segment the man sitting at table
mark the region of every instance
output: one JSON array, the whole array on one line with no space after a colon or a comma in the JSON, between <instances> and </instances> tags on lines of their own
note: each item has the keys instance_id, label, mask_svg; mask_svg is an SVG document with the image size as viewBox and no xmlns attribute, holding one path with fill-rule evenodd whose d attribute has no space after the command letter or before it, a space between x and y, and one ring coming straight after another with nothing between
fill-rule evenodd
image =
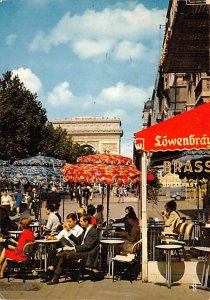
<instances>
[{"instance_id":1,"label":"man sitting at table","mask_svg":"<svg viewBox=\"0 0 210 300\"><path fill-rule=\"evenodd\" d=\"M46 215L48 215L48 219L47 224L43 226L43 230L46 231L56 232L57 228L60 223L58 216L55 213L55 209L54 205L50 205L50 204L46 206Z\"/></svg>"},{"instance_id":2,"label":"man sitting at table","mask_svg":"<svg viewBox=\"0 0 210 300\"><path fill-rule=\"evenodd\" d=\"M84 231L82 227L77 224L77 215L73 213L69 213L66 218L66 222L63 225L63 229L58 235L54 236L55 235L46 236L47 241L48 240L58 240L60 241L62 246L66 246L66 245L70 246L74 246L76 244L69 238L70 234L74 235L75 237L79 237L83 232ZM54 269L58 262L56 254L56 252L52 251L51 251L48 256L48 268L46 273L42 276L43 282L46 282L52 279ZM59 250L62 249L61 247Z\"/></svg>"},{"instance_id":3,"label":"man sitting at table","mask_svg":"<svg viewBox=\"0 0 210 300\"><path fill-rule=\"evenodd\" d=\"M63 225L63 229L58 235L54 236L55 235L46 236L46 239L51 240L57 240L61 241L62 245L66 245L73 246L75 245L73 241L69 238L70 234L72 234L76 237L80 236L83 232L83 231L82 227L77 224L77 215L73 213L69 213L66 218L66 222Z\"/></svg>"},{"instance_id":4,"label":"man sitting at table","mask_svg":"<svg viewBox=\"0 0 210 300\"><path fill-rule=\"evenodd\" d=\"M80 224L84 230L83 234L82 234L78 237L76 237L71 233L69 237L75 244L75 246L65 246L63 249L64 251L58 254L59 258L58 264L57 264L54 275L52 280L47 283L48 285L52 285L60 283L59 282L59 278L63 268L63 261L65 256L68 256L69 259L81 258L81 257L85 259L86 265L89 265L93 263L93 261L97 256L97 255L99 248L99 236L96 227L91 224L91 216L88 214L84 214L80 219Z\"/></svg>"}]
</instances>

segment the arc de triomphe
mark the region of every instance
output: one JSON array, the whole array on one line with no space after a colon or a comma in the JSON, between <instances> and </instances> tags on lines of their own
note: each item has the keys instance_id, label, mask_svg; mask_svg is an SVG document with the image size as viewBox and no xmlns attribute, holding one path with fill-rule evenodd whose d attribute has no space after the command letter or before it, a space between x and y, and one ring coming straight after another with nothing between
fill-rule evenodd
<instances>
[{"instance_id":1,"label":"arc de triomphe","mask_svg":"<svg viewBox=\"0 0 210 300\"><path fill-rule=\"evenodd\" d=\"M119 118L87 117L76 117L76 118L60 120L53 120L52 122L54 127L60 127L66 130L68 134L72 137L72 141L78 143L82 145L92 146L95 150L101 153L108 151L113 154L120 154L120 148L121 138L123 134L121 127L121 122Z\"/></svg>"}]
</instances>

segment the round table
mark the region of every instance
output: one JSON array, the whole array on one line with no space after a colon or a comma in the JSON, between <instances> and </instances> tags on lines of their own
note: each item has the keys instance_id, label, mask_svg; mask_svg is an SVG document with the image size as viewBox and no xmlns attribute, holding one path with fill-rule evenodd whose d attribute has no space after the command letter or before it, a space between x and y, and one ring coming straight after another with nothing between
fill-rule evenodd
<instances>
[{"instance_id":1,"label":"round table","mask_svg":"<svg viewBox=\"0 0 210 300\"><path fill-rule=\"evenodd\" d=\"M192 288L196 288L206 290L208 290L209 292L210 288L208 286L209 268L210 266L210 247L198 246L199 247L194 247L192 248L197 250L205 253L205 258L203 268L202 274L201 285L195 284L197 285L189 286Z\"/></svg>"},{"instance_id":2,"label":"round table","mask_svg":"<svg viewBox=\"0 0 210 300\"><path fill-rule=\"evenodd\" d=\"M171 288L172 283L171 278L171 251L176 250L178 250L182 248L184 246L180 245L166 244L162 244L160 245L156 245L155 247L160 250L166 251L166 286L167 284L168 288Z\"/></svg>"},{"instance_id":3,"label":"round table","mask_svg":"<svg viewBox=\"0 0 210 300\"><path fill-rule=\"evenodd\" d=\"M48 250L52 250L53 246L54 248L55 246L59 241L60 240L48 240L42 239L38 239L36 240L35 240L38 245L39 243L40 257L40 270L42 267L42 252L44 255L44 267L45 273L47 270L47 264L48 254Z\"/></svg>"},{"instance_id":4,"label":"round table","mask_svg":"<svg viewBox=\"0 0 210 300\"><path fill-rule=\"evenodd\" d=\"M111 271L112 258L114 257L115 253L115 248L116 246L124 244L124 240L116 239L104 239L100 240L100 243L104 245L107 245L108 249L107 258L108 271L107 276L110 277L112 276Z\"/></svg>"},{"instance_id":5,"label":"round table","mask_svg":"<svg viewBox=\"0 0 210 300\"><path fill-rule=\"evenodd\" d=\"M11 230L13 231L8 231L8 233L12 236L16 238L20 237L18 236L24 231L20 230Z\"/></svg>"}]
</instances>

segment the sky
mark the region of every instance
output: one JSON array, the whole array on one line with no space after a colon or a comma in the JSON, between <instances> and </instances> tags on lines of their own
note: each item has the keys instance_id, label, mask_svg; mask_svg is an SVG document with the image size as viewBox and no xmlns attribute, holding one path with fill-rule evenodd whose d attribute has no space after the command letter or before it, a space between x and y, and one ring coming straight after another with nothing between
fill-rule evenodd
<instances>
[{"instance_id":1,"label":"sky","mask_svg":"<svg viewBox=\"0 0 210 300\"><path fill-rule=\"evenodd\" d=\"M121 155L132 156L133 133L142 129L142 111L144 104L152 95L159 62L167 10L168 0L124 0L120 1L114 0L0 0L0 77L7 71L11 71L20 78L32 93L37 93L38 99L47 112L48 121L85 116L106 117L110 118L116 117L121 119L124 134L121 145Z\"/></svg>"}]
</instances>

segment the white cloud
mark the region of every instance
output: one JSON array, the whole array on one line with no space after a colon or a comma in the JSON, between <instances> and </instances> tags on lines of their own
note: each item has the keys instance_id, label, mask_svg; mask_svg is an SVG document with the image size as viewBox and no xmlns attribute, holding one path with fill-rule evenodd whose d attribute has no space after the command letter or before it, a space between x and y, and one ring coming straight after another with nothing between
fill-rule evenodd
<instances>
[{"instance_id":1,"label":"white cloud","mask_svg":"<svg viewBox=\"0 0 210 300\"><path fill-rule=\"evenodd\" d=\"M139 88L131 85L127 85L122 82L118 82L116 85L105 88L97 95L90 95L79 96L72 93L69 82L65 81L58 84L54 87L52 91L48 93L47 98L50 106L61 106L65 107L74 106L74 108L79 107L80 113L86 112L90 113L90 109L94 114L94 110L101 115L107 117L111 116L114 117L116 116L121 118L126 117L127 111L139 109L144 103L151 96L153 87L143 88ZM127 116L128 121L133 119L131 117Z\"/></svg>"},{"instance_id":2,"label":"white cloud","mask_svg":"<svg viewBox=\"0 0 210 300\"><path fill-rule=\"evenodd\" d=\"M38 76L33 73L29 68L25 68L21 67L21 68L12 71L13 75L17 75L24 84L27 89L28 89L33 93L37 93L41 91L42 85L41 81Z\"/></svg>"},{"instance_id":3,"label":"white cloud","mask_svg":"<svg viewBox=\"0 0 210 300\"><path fill-rule=\"evenodd\" d=\"M135 43L128 41L121 41L123 42L119 42L115 49L113 54L116 59L122 61L129 60L127 59L138 60L142 59L147 56L148 50L143 44L139 43Z\"/></svg>"},{"instance_id":4,"label":"white cloud","mask_svg":"<svg viewBox=\"0 0 210 300\"><path fill-rule=\"evenodd\" d=\"M165 11L156 9L150 10L146 8L141 4L136 5L127 5L127 8L117 8L113 9L107 8L100 12L89 10L85 11L83 15L72 15L68 13L62 17L59 21L48 33L40 32L37 33L30 45L30 49L34 51L38 50L47 52L53 47L55 47L61 44L66 44L71 47L74 52L82 59L97 58L102 56L107 52L116 60L124 60L132 58L135 59L141 59L146 48L151 45L158 36L159 25L163 23L163 14Z\"/></svg>"},{"instance_id":5,"label":"white cloud","mask_svg":"<svg viewBox=\"0 0 210 300\"><path fill-rule=\"evenodd\" d=\"M67 81L63 81L65 82L60 83L53 88L52 92L48 93L47 100L48 98L48 103L52 106L67 106L71 105L74 101L74 96L72 92L69 90L70 86L68 82Z\"/></svg>"},{"instance_id":6,"label":"white cloud","mask_svg":"<svg viewBox=\"0 0 210 300\"><path fill-rule=\"evenodd\" d=\"M92 58L103 55L104 56L107 52L111 50L112 46L112 41L98 40L97 41L84 39L77 42L73 45L73 49L74 53L79 55L81 59L87 59Z\"/></svg>"},{"instance_id":7,"label":"white cloud","mask_svg":"<svg viewBox=\"0 0 210 300\"><path fill-rule=\"evenodd\" d=\"M130 85L126 85L126 84L122 82L118 82L115 86L107 87L109 88L104 88L99 95L98 99L102 105L103 102L106 106L111 104L113 106L128 106L126 105L138 106L148 100L148 99L151 95L152 89L152 87L146 88L140 88Z\"/></svg>"},{"instance_id":8,"label":"white cloud","mask_svg":"<svg viewBox=\"0 0 210 300\"><path fill-rule=\"evenodd\" d=\"M13 34L11 34L7 36L5 41L6 45L10 46L14 44L17 38L17 35Z\"/></svg>"}]
</instances>

